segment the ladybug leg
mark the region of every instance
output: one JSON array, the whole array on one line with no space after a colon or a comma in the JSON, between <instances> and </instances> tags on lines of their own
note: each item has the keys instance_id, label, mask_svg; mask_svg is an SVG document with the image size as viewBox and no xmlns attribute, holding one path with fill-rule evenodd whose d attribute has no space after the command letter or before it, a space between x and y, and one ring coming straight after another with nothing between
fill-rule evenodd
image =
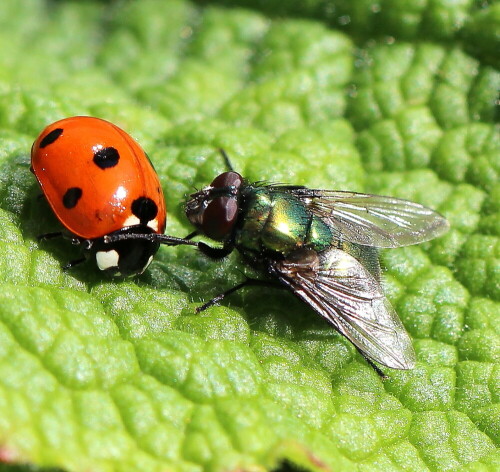
<instances>
[{"instance_id":1,"label":"ladybug leg","mask_svg":"<svg viewBox=\"0 0 500 472\"><path fill-rule=\"evenodd\" d=\"M86 261L86 259L85 257L81 257L83 258L76 259L69 262L62 267L63 271L67 271L80 264Z\"/></svg>"},{"instance_id":2,"label":"ladybug leg","mask_svg":"<svg viewBox=\"0 0 500 472\"><path fill-rule=\"evenodd\" d=\"M64 236L62 232L52 232L50 233L45 233L37 236L37 240L40 241L48 240Z\"/></svg>"}]
</instances>

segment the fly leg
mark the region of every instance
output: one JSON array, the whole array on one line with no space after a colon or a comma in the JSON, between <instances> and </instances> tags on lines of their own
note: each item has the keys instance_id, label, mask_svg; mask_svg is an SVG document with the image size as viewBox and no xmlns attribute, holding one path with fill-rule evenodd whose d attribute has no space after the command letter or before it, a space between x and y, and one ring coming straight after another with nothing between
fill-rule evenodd
<instances>
[{"instance_id":1,"label":"fly leg","mask_svg":"<svg viewBox=\"0 0 500 472\"><path fill-rule=\"evenodd\" d=\"M246 286L271 286L279 288L284 288L280 283L273 284L272 281L248 278L243 282L242 282L220 294L210 300L196 309L196 313L198 313L221 301L226 297ZM202 242L198 242L198 249L205 255L211 259L221 259L229 255L234 250L234 244L229 243L224 246L219 248L210 246Z\"/></svg>"},{"instance_id":2,"label":"fly leg","mask_svg":"<svg viewBox=\"0 0 500 472\"><path fill-rule=\"evenodd\" d=\"M359 349L357 348L358 351L366 361L374 370L381 378L382 380L386 380L389 378L376 364Z\"/></svg>"},{"instance_id":3,"label":"fly leg","mask_svg":"<svg viewBox=\"0 0 500 472\"><path fill-rule=\"evenodd\" d=\"M263 286L268 287L270 286L278 288L285 288L280 284L273 284L271 281L247 278L245 281L218 295L199 307L196 308L196 313L199 313L216 304L228 296L244 287L253 286Z\"/></svg>"},{"instance_id":4,"label":"fly leg","mask_svg":"<svg viewBox=\"0 0 500 472\"><path fill-rule=\"evenodd\" d=\"M189 234L184 238L182 239L189 240L190 240L199 234L198 231L194 230L196 231L194 231Z\"/></svg>"},{"instance_id":5,"label":"fly leg","mask_svg":"<svg viewBox=\"0 0 500 472\"><path fill-rule=\"evenodd\" d=\"M209 258L215 260L222 259L227 256L232 252L234 248L231 244L220 248L210 246L202 242L198 242L198 249L205 255Z\"/></svg>"}]
</instances>

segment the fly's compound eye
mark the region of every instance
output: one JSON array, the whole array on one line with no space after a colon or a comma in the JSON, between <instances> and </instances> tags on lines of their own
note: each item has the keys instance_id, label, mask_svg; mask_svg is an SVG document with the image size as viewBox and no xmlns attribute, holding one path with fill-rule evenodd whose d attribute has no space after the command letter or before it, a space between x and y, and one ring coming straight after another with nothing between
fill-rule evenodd
<instances>
[{"instance_id":1,"label":"fly's compound eye","mask_svg":"<svg viewBox=\"0 0 500 472\"><path fill-rule=\"evenodd\" d=\"M202 231L210 238L218 241L222 241L231 233L238 216L238 201L237 196L240 188L243 182L241 175L233 171L229 171L221 174L214 179L210 187L210 191L213 197L206 207L203 212L201 226Z\"/></svg>"},{"instance_id":2,"label":"fly's compound eye","mask_svg":"<svg viewBox=\"0 0 500 472\"><path fill-rule=\"evenodd\" d=\"M218 241L222 241L230 235L238 217L239 209L238 199L243 180L240 174L230 171L221 174L214 179L211 185L207 187L195 194L191 195L191 199L186 205L185 211L187 216L191 223L201 230L201 232L210 238Z\"/></svg>"},{"instance_id":3,"label":"fly's compound eye","mask_svg":"<svg viewBox=\"0 0 500 472\"><path fill-rule=\"evenodd\" d=\"M242 179L241 175L233 171L229 171L221 174L214 179L211 185L212 188L217 189L228 188L233 188L237 191L242 184L243 179Z\"/></svg>"},{"instance_id":4,"label":"fly's compound eye","mask_svg":"<svg viewBox=\"0 0 500 472\"><path fill-rule=\"evenodd\" d=\"M206 234L209 238L220 241L230 234L237 219L238 215L238 203L236 197L221 196L223 197L217 197L210 202L204 211L203 214L201 227L204 234Z\"/></svg>"}]
</instances>

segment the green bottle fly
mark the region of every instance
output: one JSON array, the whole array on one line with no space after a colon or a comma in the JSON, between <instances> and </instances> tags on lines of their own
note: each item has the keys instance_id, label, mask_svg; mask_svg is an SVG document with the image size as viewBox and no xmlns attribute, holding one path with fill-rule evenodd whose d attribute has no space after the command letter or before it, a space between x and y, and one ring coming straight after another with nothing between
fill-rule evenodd
<instances>
[{"instance_id":1,"label":"green bottle fly","mask_svg":"<svg viewBox=\"0 0 500 472\"><path fill-rule=\"evenodd\" d=\"M186 216L197 229L191 236L201 234L221 243L222 247L215 247L199 242L197 247L210 258L223 258L236 248L247 263L263 272L263 280L250 282L257 285L276 280L305 302L342 334L348 338L377 371L381 372L372 361L397 369L412 369L415 364L415 355L411 340L394 310L384 295L380 282L380 270L377 248L390 248L420 243L442 235L449 227L447 220L438 213L417 203L390 197L340 191L310 189L303 187L248 182L239 174L231 170L216 177L210 185L192 195L186 206ZM202 309L206 308L249 282L243 282L205 304Z\"/></svg>"}]
</instances>

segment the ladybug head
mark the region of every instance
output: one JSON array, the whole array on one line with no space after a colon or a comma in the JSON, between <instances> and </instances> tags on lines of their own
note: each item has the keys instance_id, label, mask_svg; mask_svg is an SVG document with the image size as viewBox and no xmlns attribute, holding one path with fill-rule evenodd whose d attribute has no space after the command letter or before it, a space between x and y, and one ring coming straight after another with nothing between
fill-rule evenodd
<instances>
[{"instance_id":1,"label":"ladybug head","mask_svg":"<svg viewBox=\"0 0 500 472\"><path fill-rule=\"evenodd\" d=\"M139 235L157 234L152 229L145 225L136 225L117 231L106 237L114 237L122 235L130 235L125 238L116 240L109 243L105 242L103 238L94 241L89 250L94 255L98 268L112 276L125 277L138 275L143 273L149 265L160 246L160 242L156 240L145 239Z\"/></svg>"},{"instance_id":2,"label":"ladybug head","mask_svg":"<svg viewBox=\"0 0 500 472\"><path fill-rule=\"evenodd\" d=\"M187 238L179 238L163 234L157 233L151 228L145 225L136 225L121 229L103 237L92 241L86 250L89 255L95 257L98 267L112 276L121 277L133 276L142 274L148 267L159 248L160 244L164 244L169 246L186 245L198 246L198 243L191 241Z\"/></svg>"}]
</instances>

